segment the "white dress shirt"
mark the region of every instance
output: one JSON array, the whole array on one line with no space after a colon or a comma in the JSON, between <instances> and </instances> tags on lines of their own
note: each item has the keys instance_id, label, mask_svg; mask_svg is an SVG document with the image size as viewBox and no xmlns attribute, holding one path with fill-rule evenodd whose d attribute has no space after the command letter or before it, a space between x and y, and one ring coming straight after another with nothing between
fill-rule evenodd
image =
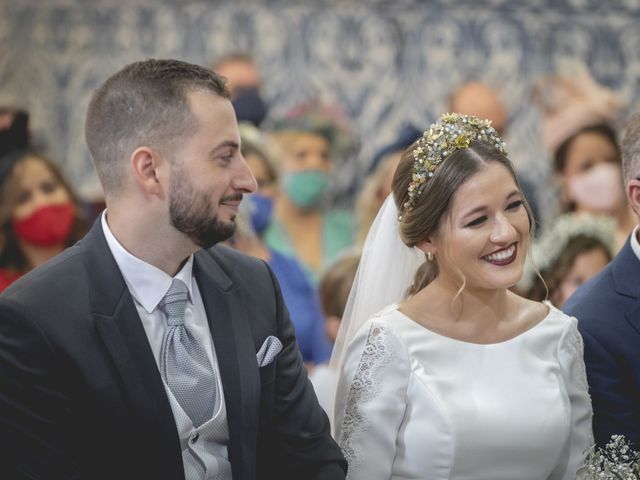
<instances>
[{"instance_id":1,"label":"white dress shirt","mask_svg":"<svg viewBox=\"0 0 640 480\"><path fill-rule=\"evenodd\" d=\"M207 356L216 373L218 387L215 410L210 420L196 428L178 403L167 384L163 381L170 402L181 443L186 479L210 479L227 478L230 474L230 465L228 461L227 446L229 441L223 392L218 365L214 351L211 333L203 303L196 280L192 274L194 257L191 255L177 274L173 277L154 266L132 255L120 244L111 231L106 220L107 210L101 216L102 227L108 246L121 272L134 301L156 361L159 368L162 342L168 327L166 317L158 305L169 289L174 278L182 280L188 288L188 299L185 312L185 324L204 348Z\"/></svg>"}]
</instances>

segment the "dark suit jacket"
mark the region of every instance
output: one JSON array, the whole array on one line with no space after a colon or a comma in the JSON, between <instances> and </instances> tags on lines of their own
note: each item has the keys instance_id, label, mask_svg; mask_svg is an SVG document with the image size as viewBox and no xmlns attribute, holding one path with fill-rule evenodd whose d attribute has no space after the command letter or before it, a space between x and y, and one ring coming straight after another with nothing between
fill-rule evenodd
<instances>
[{"instance_id":1,"label":"dark suit jacket","mask_svg":"<svg viewBox=\"0 0 640 480\"><path fill-rule=\"evenodd\" d=\"M607 267L583 286L568 300L563 309L568 314L576 317L585 345L585 360L594 414L593 425L596 442L601 446L605 445L613 434L623 434L634 443L636 449L640 448L640 262L627 239L625 246Z\"/></svg>"},{"instance_id":2,"label":"dark suit jacket","mask_svg":"<svg viewBox=\"0 0 640 480\"><path fill-rule=\"evenodd\" d=\"M85 239L12 285L0 298L0 474L1 478L155 479L184 479L180 446L173 415L156 363L133 300L107 245L99 219ZM329 432L329 424L306 377L292 327L276 281L265 263L221 246L195 253L194 271L209 320L223 384L230 434L229 455L235 480L272 479L343 479L347 464ZM278 337L284 346L276 361L259 369L255 354L269 334Z\"/></svg>"}]
</instances>

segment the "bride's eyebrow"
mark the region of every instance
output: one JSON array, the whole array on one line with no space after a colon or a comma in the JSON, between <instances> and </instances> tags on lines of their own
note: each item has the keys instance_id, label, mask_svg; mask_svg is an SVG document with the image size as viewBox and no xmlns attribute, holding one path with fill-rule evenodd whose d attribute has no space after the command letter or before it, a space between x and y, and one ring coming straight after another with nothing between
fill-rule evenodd
<instances>
[{"instance_id":1,"label":"bride's eyebrow","mask_svg":"<svg viewBox=\"0 0 640 480\"><path fill-rule=\"evenodd\" d=\"M463 214L461 218L464 219L466 218L482 212L488 209L488 207L484 205L479 205L481 206L476 207L469 211ZM514 197L518 196L522 196L522 194L519 189L515 189L509 193L506 197L507 201Z\"/></svg>"},{"instance_id":2,"label":"bride's eyebrow","mask_svg":"<svg viewBox=\"0 0 640 480\"><path fill-rule=\"evenodd\" d=\"M508 200L515 196L522 196L522 192L520 190L516 189L507 195L506 199Z\"/></svg>"}]
</instances>

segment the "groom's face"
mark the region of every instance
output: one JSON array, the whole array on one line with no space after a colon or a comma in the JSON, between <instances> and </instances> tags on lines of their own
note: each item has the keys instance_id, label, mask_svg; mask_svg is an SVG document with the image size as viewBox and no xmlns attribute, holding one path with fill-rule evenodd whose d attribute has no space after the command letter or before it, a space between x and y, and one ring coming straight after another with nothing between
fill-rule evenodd
<instances>
[{"instance_id":1,"label":"groom's face","mask_svg":"<svg viewBox=\"0 0 640 480\"><path fill-rule=\"evenodd\" d=\"M207 248L230 237L235 232L235 220L243 195L255 191L256 181L240 152L240 138L233 108L228 100L208 92L194 91L187 95L194 116L198 122L198 129L175 154L171 170L169 193L169 213L171 224L191 239L193 243L200 247Z\"/></svg>"}]
</instances>

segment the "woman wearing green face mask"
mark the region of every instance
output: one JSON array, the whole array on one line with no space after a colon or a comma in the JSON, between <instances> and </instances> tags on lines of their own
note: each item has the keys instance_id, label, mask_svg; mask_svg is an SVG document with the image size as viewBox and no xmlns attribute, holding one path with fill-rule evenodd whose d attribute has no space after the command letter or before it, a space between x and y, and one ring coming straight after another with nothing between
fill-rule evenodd
<instances>
[{"instance_id":1,"label":"woman wearing green face mask","mask_svg":"<svg viewBox=\"0 0 640 480\"><path fill-rule=\"evenodd\" d=\"M304 264L314 285L323 267L333 261L340 252L351 245L353 240L353 221L351 215L346 212L327 209L327 195L329 187L329 179L331 146L327 137L321 131L308 128L288 126L275 132L273 136L282 153L280 191L276 198L273 219L264 236L265 241L271 248L296 257Z\"/></svg>"}]
</instances>

